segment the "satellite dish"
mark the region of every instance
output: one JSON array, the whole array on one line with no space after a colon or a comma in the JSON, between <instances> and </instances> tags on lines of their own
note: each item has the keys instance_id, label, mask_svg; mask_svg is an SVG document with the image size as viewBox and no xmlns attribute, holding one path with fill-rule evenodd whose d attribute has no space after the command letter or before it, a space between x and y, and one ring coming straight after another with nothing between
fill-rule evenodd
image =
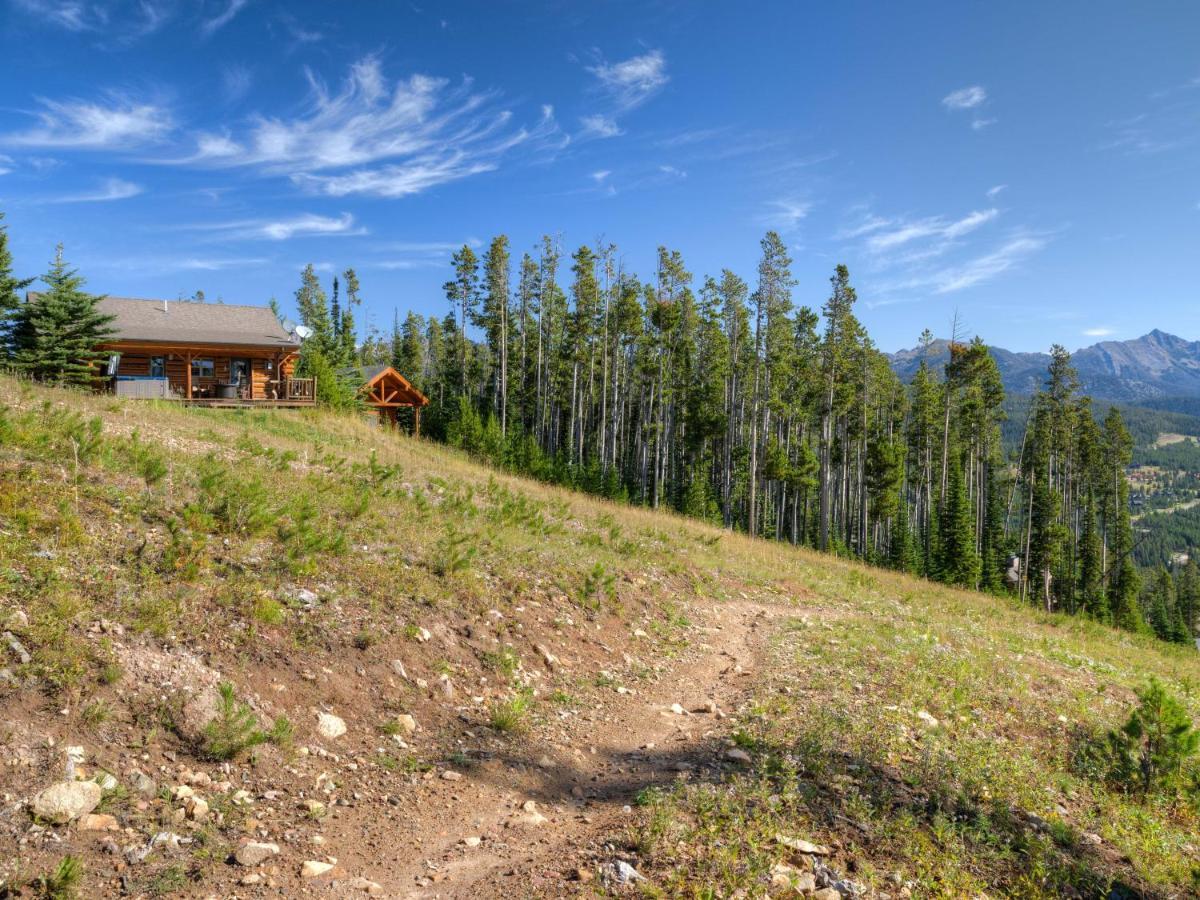
<instances>
[{"instance_id":1,"label":"satellite dish","mask_svg":"<svg viewBox=\"0 0 1200 900\"><path fill-rule=\"evenodd\" d=\"M296 325L294 331L294 332L301 340L305 340L313 335L313 329L303 325Z\"/></svg>"}]
</instances>

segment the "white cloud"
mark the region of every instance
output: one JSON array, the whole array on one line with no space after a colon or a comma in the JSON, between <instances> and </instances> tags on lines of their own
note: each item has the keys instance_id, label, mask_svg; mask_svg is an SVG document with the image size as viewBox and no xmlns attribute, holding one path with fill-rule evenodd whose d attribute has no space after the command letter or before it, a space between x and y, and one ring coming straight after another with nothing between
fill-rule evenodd
<instances>
[{"instance_id":1,"label":"white cloud","mask_svg":"<svg viewBox=\"0 0 1200 900\"><path fill-rule=\"evenodd\" d=\"M667 176L674 178L687 178L687 172L672 165L659 165L659 172ZM804 212L807 213L807 208Z\"/></svg>"},{"instance_id":2,"label":"white cloud","mask_svg":"<svg viewBox=\"0 0 1200 900\"><path fill-rule=\"evenodd\" d=\"M644 103L669 82L665 58L661 51L655 50L615 63L602 62L587 69L597 80L596 87L604 99L601 110L581 117L581 138L611 138L623 134L617 120L619 116L632 110Z\"/></svg>"},{"instance_id":3,"label":"white cloud","mask_svg":"<svg viewBox=\"0 0 1200 900\"><path fill-rule=\"evenodd\" d=\"M598 183L604 182L611 174L611 170L599 170L594 172L589 176Z\"/></svg>"},{"instance_id":4,"label":"white cloud","mask_svg":"<svg viewBox=\"0 0 1200 900\"><path fill-rule=\"evenodd\" d=\"M551 107L544 107L536 126L514 126L512 112L495 107L495 95L474 90L470 79L453 88L446 80L418 74L392 84L384 75L378 59L369 56L353 65L341 88L333 94L312 72L307 72L311 95L307 110L293 119L258 115L244 134L206 133L198 135L195 154L173 162L218 167L255 167L265 174L286 176L309 192L334 196L361 194L395 198L409 195L449 182L496 169L505 153L521 144L548 150L563 144Z\"/></svg>"},{"instance_id":5,"label":"white cloud","mask_svg":"<svg viewBox=\"0 0 1200 900\"><path fill-rule=\"evenodd\" d=\"M27 14L32 21L78 33L104 33L107 38L118 43L127 43L157 31L174 15L175 7L174 0L12 0L12 5Z\"/></svg>"},{"instance_id":6,"label":"white cloud","mask_svg":"<svg viewBox=\"0 0 1200 900\"><path fill-rule=\"evenodd\" d=\"M1039 237L1024 235L1012 238L992 252L976 257L961 265L947 268L936 273L931 280L936 294L944 294L956 292L992 279L1017 265L1025 258L1045 246L1045 241Z\"/></svg>"},{"instance_id":7,"label":"white cloud","mask_svg":"<svg viewBox=\"0 0 1200 900\"><path fill-rule=\"evenodd\" d=\"M942 99L942 104L950 110L957 110L972 109L980 106L986 101L987 95L984 87L974 85L953 91Z\"/></svg>"},{"instance_id":8,"label":"white cloud","mask_svg":"<svg viewBox=\"0 0 1200 900\"><path fill-rule=\"evenodd\" d=\"M581 117L580 122L585 136L604 138L620 136L623 132L614 119L601 113Z\"/></svg>"},{"instance_id":9,"label":"white cloud","mask_svg":"<svg viewBox=\"0 0 1200 900\"><path fill-rule=\"evenodd\" d=\"M642 103L666 84L669 80L666 70L666 61L660 50L654 50L645 54L612 64L602 63L588 69L616 102L620 111L629 110Z\"/></svg>"},{"instance_id":10,"label":"white cloud","mask_svg":"<svg viewBox=\"0 0 1200 900\"><path fill-rule=\"evenodd\" d=\"M768 202L768 211L762 218L763 223L770 227L785 231L793 230L811 211L812 204L806 201L791 199L778 199Z\"/></svg>"},{"instance_id":11,"label":"white cloud","mask_svg":"<svg viewBox=\"0 0 1200 900\"><path fill-rule=\"evenodd\" d=\"M249 0L228 0L227 4L223 10L215 16L202 22L200 28L201 34L205 37L209 37L233 20L244 7L248 4Z\"/></svg>"},{"instance_id":12,"label":"white cloud","mask_svg":"<svg viewBox=\"0 0 1200 900\"><path fill-rule=\"evenodd\" d=\"M212 271L266 264L268 259L259 257L249 258L245 257L233 258L206 258L190 257L173 264L175 268L186 270Z\"/></svg>"},{"instance_id":13,"label":"white cloud","mask_svg":"<svg viewBox=\"0 0 1200 900\"><path fill-rule=\"evenodd\" d=\"M5 175L11 173L15 164L14 160L8 156L0 154L0 175Z\"/></svg>"},{"instance_id":14,"label":"white cloud","mask_svg":"<svg viewBox=\"0 0 1200 900\"><path fill-rule=\"evenodd\" d=\"M1008 188L1008 184L999 184L987 190L986 195L989 199L993 199Z\"/></svg>"},{"instance_id":15,"label":"white cloud","mask_svg":"<svg viewBox=\"0 0 1200 900\"><path fill-rule=\"evenodd\" d=\"M918 240L933 238L946 242L951 242L973 231L994 219L1000 213L996 208L974 211L959 219L949 221L942 217L932 217L914 221L882 223L872 229L866 243L867 249L876 254L886 252Z\"/></svg>"},{"instance_id":16,"label":"white cloud","mask_svg":"<svg viewBox=\"0 0 1200 900\"><path fill-rule=\"evenodd\" d=\"M136 184L114 177L105 180L96 191L58 197L48 201L55 203L105 202L127 199L143 193L143 188Z\"/></svg>"},{"instance_id":17,"label":"white cloud","mask_svg":"<svg viewBox=\"0 0 1200 900\"><path fill-rule=\"evenodd\" d=\"M999 121L995 118L974 118L971 123L972 130L979 131Z\"/></svg>"},{"instance_id":18,"label":"white cloud","mask_svg":"<svg viewBox=\"0 0 1200 900\"><path fill-rule=\"evenodd\" d=\"M336 218L312 214L303 214L287 219L251 219L191 226L192 230L218 233L221 239L254 239L280 241L296 237L319 236L353 236L366 234L366 228L356 227L353 215L347 212Z\"/></svg>"},{"instance_id":19,"label":"white cloud","mask_svg":"<svg viewBox=\"0 0 1200 900\"><path fill-rule=\"evenodd\" d=\"M1082 333L1086 336L1091 337L1103 337L1113 335L1116 331L1110 327L1100 326L1085 329Z\"/></svg>"},{"instance_id":20,"label":"white cloud","mask_svg":"<svg viewBox=\"0 0 1200 900\"><path fill-rule=\"evenodd\" d=\"M74 99L62 101L40 100L43 109L33 114L40 123L25 131L0 135L0 143L31 147L93 149L124 149L157 141L172 129L171 117L168 111L160 106L112 94L104 102L90 102Z\"/></svg>"}]
</instances>

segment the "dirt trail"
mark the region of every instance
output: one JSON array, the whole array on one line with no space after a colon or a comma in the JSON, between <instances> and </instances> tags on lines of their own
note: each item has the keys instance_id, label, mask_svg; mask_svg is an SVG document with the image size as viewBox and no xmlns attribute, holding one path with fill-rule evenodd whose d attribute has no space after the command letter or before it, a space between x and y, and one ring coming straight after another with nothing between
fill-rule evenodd
<instances>
[{"instance_id":1,"label":"dirt trail","mask_svg":"<svg viewBox=\"0 0 1200 900\"><path fill-rule=\"evenodd\" d=\"M800 616L823 617L826 611L744 601L695 606L687 612L696 622L691 644L668 675L630 695L605 691L592 708L547 726L528 738L514 738L510 752L490 755L464 771L461 781L428 780L405 798L397 815L378 822L345 818L329 836L330 844L343 850L348 871L368 871L389 897L436 898L561 895L586 886L570 881L577 867L590 868L617 855L602 842L624 832L636 818L625 808L643 788L669 785L677 778L716 778L720 768L736 765L722 757L730 724L714 712L699 712L710 700L721 713L736 710L749 692L779 618ZM687 713L672 712L672 704L680 704Z\"/></svg>"}]
</instances>

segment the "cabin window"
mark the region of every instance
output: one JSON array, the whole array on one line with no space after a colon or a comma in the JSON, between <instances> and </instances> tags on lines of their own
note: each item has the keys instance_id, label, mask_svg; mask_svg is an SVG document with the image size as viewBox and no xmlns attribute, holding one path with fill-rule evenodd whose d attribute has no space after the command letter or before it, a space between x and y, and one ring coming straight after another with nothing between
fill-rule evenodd
<instances>
[{"instance_id":1,"label":"cabin window","mask_svg":"<svg viewBox=\"0 0 1200 900\"><path fill-rule=\"evenodd\" d=\"M210 358L193 358L191 365L192 378L213 378L215 375L215 369L214 360Z\"/></svg>"},{"instance_id":2,"label":"cabin window","mask_svg":"<svg viewBox=\"0 0 1200 900\"><path fill-rule=\"evenodd\" d=\"M162 378L166 376L166 362L164 356L150 356L149 371L150 377L158 378Z\"/></svg>"}]
</instances>

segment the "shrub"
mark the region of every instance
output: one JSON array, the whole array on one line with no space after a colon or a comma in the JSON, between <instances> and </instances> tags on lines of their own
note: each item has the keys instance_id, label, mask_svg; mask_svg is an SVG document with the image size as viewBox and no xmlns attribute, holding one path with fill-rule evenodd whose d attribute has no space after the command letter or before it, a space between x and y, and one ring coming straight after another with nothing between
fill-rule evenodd
<instances>
[{"instance_id":1,"label":"shrub","mask_svg":"<svg viewBox=\"0 0 1200 900\"><path fill-rule=\"evenodd\" d=\"M1131 786L1144 796L1156 789L1173 789L1179 785L1184 765L1200 748L1200 733L1195 730L1184 706L1153 677L1147 687L1138 693L1140 705L1132 711L1129 719L1121 729L1110 733L1109 738L1117 767L1114 771L1123 785Z\"/></svg>"},{"instance_id":2,"label":"shrub","mask_svg":"<svg viewBox=\"0 0 1200 900\"><path fill-rule=\"evenodd\" d=\"M233 685L227 682L219 685L219 695L217 713L203 729L201 752L210 759L221 761L232 759L244 750L268 741L268 735L260 729L252 709L245 703L236 698Z\"/></svg>"},{"instance_id":3,"label":"shrub","mask_svg":"<svg viewBox=\"0 0 1200 900\"><path fill-rule=\"evenodd\" d=\"M1143 797L1156 792L1171 792L1185 786L1185 767L1200 747L1200 732L1196 731L1185 707L1154 678L1138 693L1139 705L1131 711L1129 718L1121 728L1110 730L1102 735L1083 736L1073 754L1072 765L1079 774L1106 782L1115 789Z\"/></svg>"}]
</instances>

